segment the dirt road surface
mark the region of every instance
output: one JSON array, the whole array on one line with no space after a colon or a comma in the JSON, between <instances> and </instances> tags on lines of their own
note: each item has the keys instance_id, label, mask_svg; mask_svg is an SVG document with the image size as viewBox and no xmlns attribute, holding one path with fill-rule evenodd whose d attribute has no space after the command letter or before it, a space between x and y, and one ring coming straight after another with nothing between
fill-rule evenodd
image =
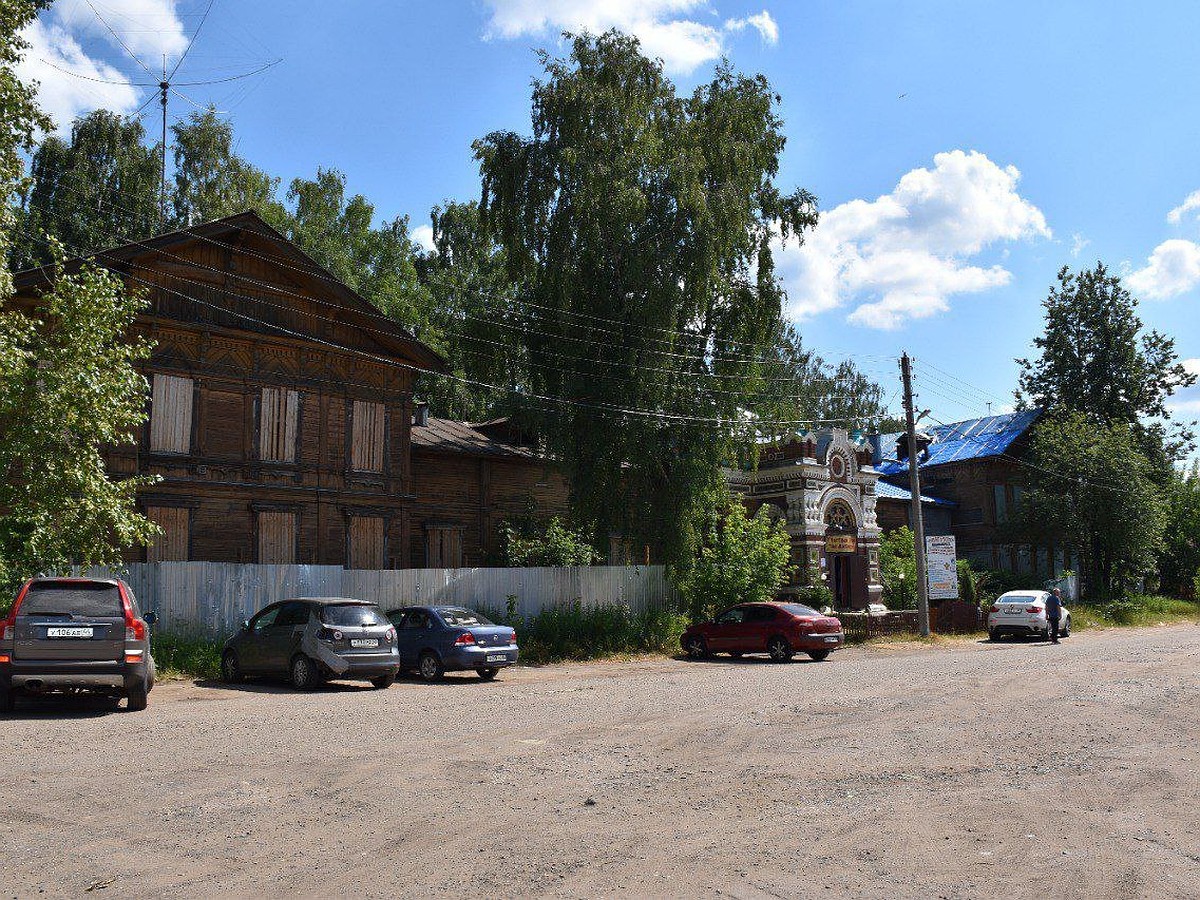
<instances>
[{"instance_id":1,"label":"dirt road surface","mask_svg":"<svg viewBox=\"0 0 1200 900\"><path fill-rule=\"evenodd\" d=\"M156 688L148 712L134 715L102 704L26 704L0 726L0 892L14 896L393 896L1048 897L1200 897L1200 626L1080 633L1060 645L975 642L846 649L824 663L661 659L512 670L490 685L465 675L431 686L404 680L385 692L341 684L307 696L265 684L238 688L177 683Z\"/></svg>"}]
</instances>

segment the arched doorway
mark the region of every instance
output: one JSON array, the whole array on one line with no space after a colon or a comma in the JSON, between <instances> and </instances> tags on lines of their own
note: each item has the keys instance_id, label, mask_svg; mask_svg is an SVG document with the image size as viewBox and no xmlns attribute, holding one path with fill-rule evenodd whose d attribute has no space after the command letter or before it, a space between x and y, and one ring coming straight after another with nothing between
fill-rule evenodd
<instances>
[{"instance_id":1,"label":"arched doorway","mask_svg":"<svg viewBox=\"0 0 1200 900\"><path fill-rule=\"evenodd\" d=\"M828 506L825 513L825 553L828 575L828 585L833 592L837 609L847 609L853 605L854 577L854 568L858 558L857 536L858 528L854 514L849 504L840 499L834 499Z\"/></svg>"}]
</instances>

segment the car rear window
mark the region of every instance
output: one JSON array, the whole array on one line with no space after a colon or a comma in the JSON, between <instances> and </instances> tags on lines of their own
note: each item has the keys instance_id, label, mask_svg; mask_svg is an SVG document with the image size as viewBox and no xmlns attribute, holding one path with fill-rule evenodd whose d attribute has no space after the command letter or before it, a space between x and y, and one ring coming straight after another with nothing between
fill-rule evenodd
<instances>
[{"instance_id":1,"label":"car rear window","mask_svg":"<svg viewBox=\"0 0 1200 900\"><path fill-rule=\"evenodd\" d=\"M379 608L373 605L353 604L334 604L325 606L321 609L321 619L325 624L340 626L369 626L384 625L389 624Z\"/></svg>"},{"instance_id":2,"label":"car rear window","mask_svg":"<svg viewBox=\"0 0 1200 900\"><path fill-rule=\"evenodd\" d=\"M118 587L112 584L80 582L36 582L31 584L19 610L21 615L50 615L57 614L90 617L123 617L124 610Z\"/></svg>"},{"instance_id":3,"label":"car rear window","mask_svg":"<svg viewBox=\"0 0 1200 900\"><path fill-rule=\"evenodd\" d=\"M438 608L438 613L449 627L489 626L493 624L488 618L476 612L462 608Z\"/></svg>"},{"instance_id":4,"label":"car rear window","mask_svg":"<svg viewBox=\"0 0 1200 900\"><path fill-rule=\"evenodd\" d=\"M801 616L818 616L822 615L820 612L805 605L792 603L782 604L782 608L794 615Z\"/></svg>"}]
</instances>

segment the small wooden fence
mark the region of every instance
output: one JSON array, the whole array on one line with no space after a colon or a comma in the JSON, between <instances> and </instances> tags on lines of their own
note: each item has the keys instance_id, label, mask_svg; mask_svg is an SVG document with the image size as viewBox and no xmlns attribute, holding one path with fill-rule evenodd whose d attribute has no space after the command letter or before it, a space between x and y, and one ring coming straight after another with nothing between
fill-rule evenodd
<instances>
[{"instance_id":1,"label":"small wooden fence","mask_svg":"<svg viewBox=\"0 0 1200 900\"><path fill-rule=\"evenodd\" d=\"M838 612L837 616L842 622L847 641L853 643L880 637L917 634L919 630L917 610L898 610L879 615L859 613ZM930 607L930 627L932 632L944 634L976 632L983 627L979 609L972 604L961 601L947 601Z\"/></svg>"},{"instance_id":2,"label":"small wooden fence","mask_svg":"<svg viewBox=\"0 0 1200 900\"><path fill-rule=\"evenodd\" d=\"M533 616L545 608L579 601L582 605L621 604L636 612L677 600L662 566L621 567L408 569L404 570L352 570L329 566L269 565L200 562L135 563L116 570L92 569L89 575L125 578L143 610L156 612L165 631L227 634L268 603L292 597L347 597L370 600L388 610L410 605L435 603L504 610L511 596L520 616Z\"/></svg>"}]
</instances>

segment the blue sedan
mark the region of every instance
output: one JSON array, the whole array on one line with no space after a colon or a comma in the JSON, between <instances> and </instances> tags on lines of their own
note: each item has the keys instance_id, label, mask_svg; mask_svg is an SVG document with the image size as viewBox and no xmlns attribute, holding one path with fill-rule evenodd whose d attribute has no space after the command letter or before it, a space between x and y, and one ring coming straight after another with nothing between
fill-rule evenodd
<instances>
[{"instance_id":1,"label":"blue sedan","mask_svg":"<svg viewBox=\"0 0 1200 900\"><path fill-rule=\"evenodd\" d=\"M401 670L415 670L426 682L438 681L446 671L474 670L482 680L493 680L501 668L518 662L517 634L513 628L494 624L481 614L465 608L453 606L413 606L389 612L387 617L395 625Z\"/></svg>"}]
</instances>

